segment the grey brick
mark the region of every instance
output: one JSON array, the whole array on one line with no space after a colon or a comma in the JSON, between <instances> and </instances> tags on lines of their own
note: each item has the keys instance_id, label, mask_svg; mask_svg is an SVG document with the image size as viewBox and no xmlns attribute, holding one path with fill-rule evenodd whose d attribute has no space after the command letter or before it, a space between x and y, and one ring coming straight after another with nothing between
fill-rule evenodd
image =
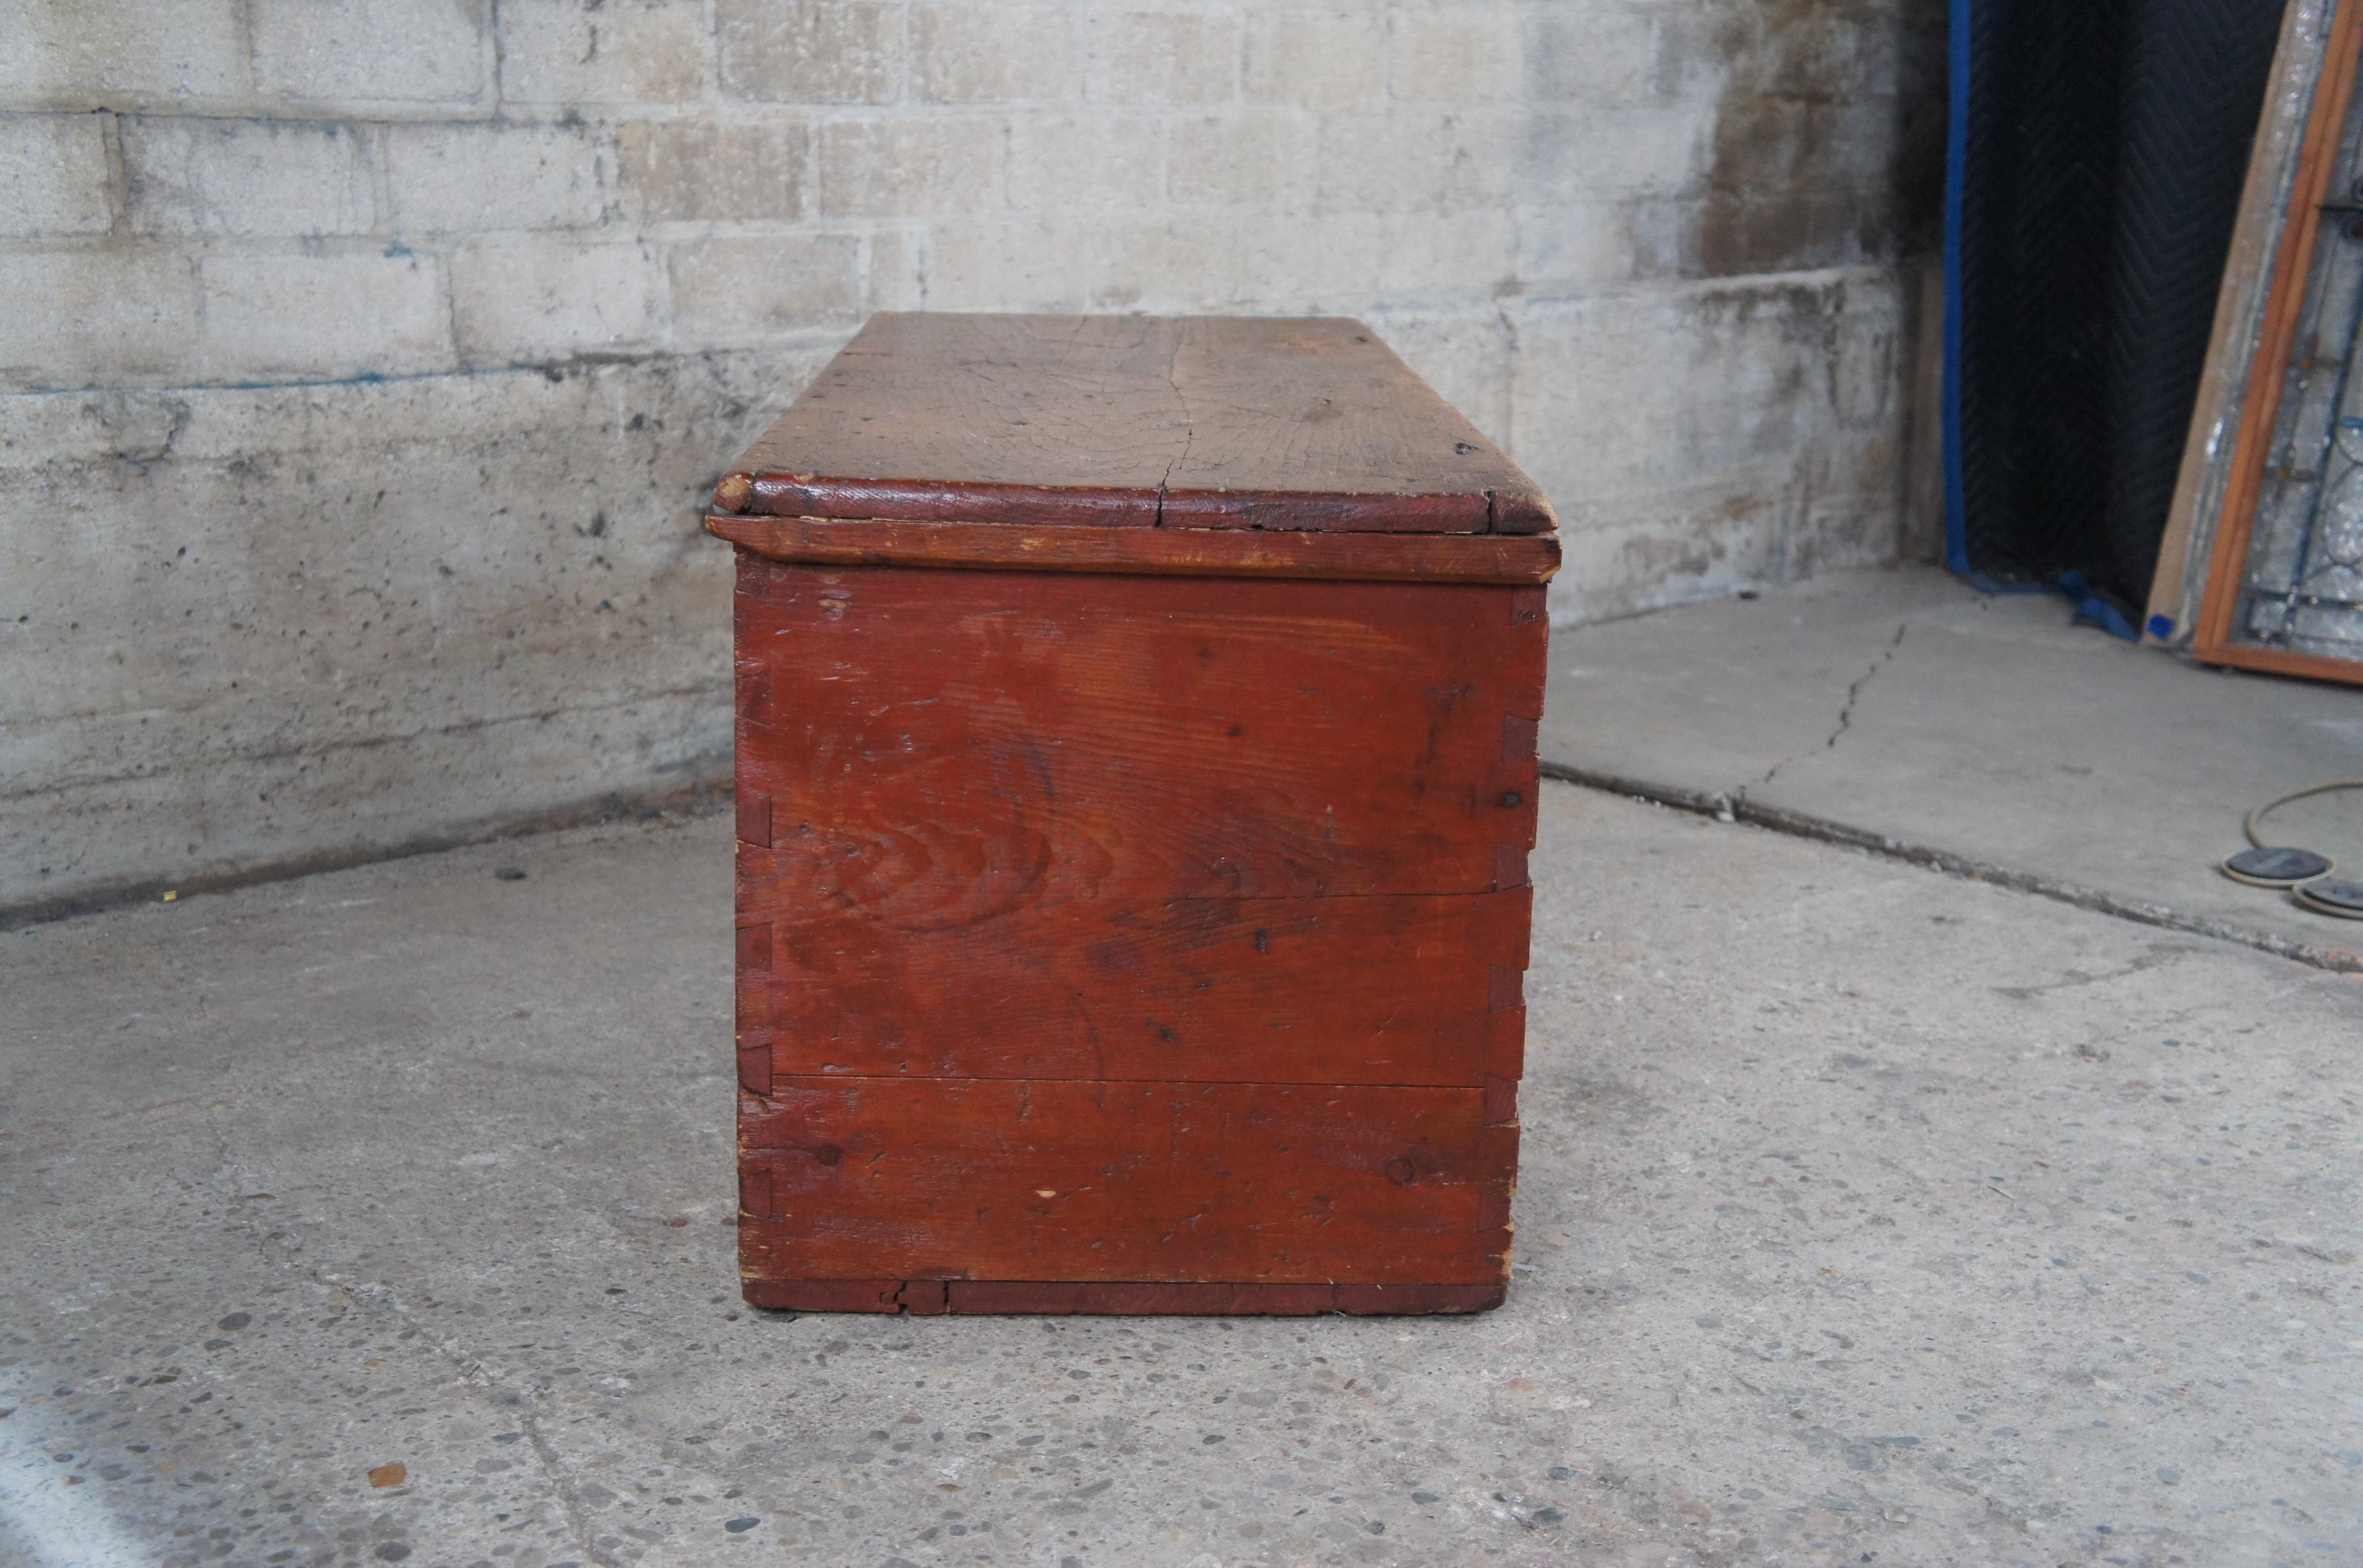
<instances>
[{"instance_id":1,"label":"grey brick","mask_svg":"<svg viewBox=\"0 0 2363 1568\"><path fill-rule=\"evenodd\" d=\"M810 134L802 122L729 123L698 120L629 123L616 132L617 176L624 211L640 222L791 220L803 215Z\"/></svg>"},{"instance_id":2,"label":"grey brick","mask_svg":"<svg viewBox=\"0 0 2363 1568\"><path fill-rule=\"evenodd\" d=\"M937 226L927 241L927 306L934 310L1073 312L1086 308L1090 237L1078 224L1037 217L1002 223L964 222Z\"/></svg>"},{"instance_id":3,"label":"grey brick","mask_svg":"<svg viewBox=\"0 0 2363 1568\"><path fill-rule=\"evenodd\" d=\"M680 347L700 348L760 341L826 326L851 326L859 317L862 297L860 242L855 236L716 237L674 247L671 259L675 339Z\"/></svg>"},{"instance_id":4,"label":"grey brick","mask_svg":"<svg viewBox=\"0 0 2363 1568\"><path fill-rule=\"evenodd\" d=\"M1692 189L1700 178L1704 145L1714 120L1713 105L1600 107L1530 112L1517 128L1514 149L1503 168L1521 203L1534 204L1608 195L1666 194Z\"/></svg>"},{"instance_id":5,"label":"grey brick","mask_svg":"<svg viewBox=\"0 0 2363 1568\"><path fill-rule=\"evenodd\" d=\"M376 218L372 143L359 127L334 121L134 117L120 122L129 214L135 230L163 234L347 236L369 232Z\"/></svg>"},{"instance_id":6,"label":"grey brick","mask_svg":"<svg viewBox=\"0 0 2363 1568\"><path fill-rule=\"evenodd\" d=\"M902 96L904 14L901 6L838 0L716 0L722 86L728 94L745 100L790 103L888 103Z\"/></svg>"},{"instance_id":7,"label":"grey brick","mask_svg":"<svg viewBox=\"0 0 2363 1568\"><path fill-rule=\"evenodd\" d=\"M252 0L255 86L263 94L301 102L475 104L488 97L486 39L490 0Z\"/></svg>"},{"instance_id":8,"label":"grey brick","mask_svg":"<svg viewBox=\"0 0 2363 1568\"><path fill-rule=\"evenodd\" d=\"M383 131L394 229L401 234L549 228L594 225L602 215L596 147L590 133L579 127L493 124L413 124L390 126Z\"/></svg>"},{"instance_id":9,"label":"grey brick","mask_svg":"<svg viewBox=\"0 0 2363 1568\"><path fill-rule=\"evenodd\" d=\"M242 99L248 92L248 60L234 0L0 0L0 103L76 109Z\"/></svg>"},{"instance_id":10,"label":"grey brick","mask_svg":"<svg viewBox=\"0 0 2363 1568\"><path fill-rule=\"evenodd\" d=\"M1658 209L1650 204L1605 198L1553 204L1521 214L1514 265L1515 275L1528 289L1560 295L1594 292L1640 276L1641 263L1636 252L1645 231L1657 245Z\"/></svg>"},{"instance_id":11,"label":"grey brick","mask_svg":"<svg viewBox=\"0 0 2363 1568\"><path fill-rule=\"evenodd\" d=\"M225 377L290 376L309 379L341 379L366 374L403 374L450 368L454 362L448 292L435 259L409 253L386 254L373 248L356 252L288 255L235 255L208 257L199 266L205 316L204 359L209 372Z\"/></svg>"},{"instance_id":12,"label":"grey brick","mask_svg":"<svg viewBox=\"0 0 2363 1568\"><path fill-rule=\"evenodd\" d=\"M548 236L485 241L456 251L450 263L459 348L464 362L477 366L550 361L581 355L647 348L660 340L665 331L668 293L662 260L652 248L638 243L586 244L571 237Z\"/></svg>"},{"instance_id":13,"label":"grey brick","mask_svg":"<svg viewBox=\"0 0 2363 1568\"><path fill-rule=\"evenodd\" d=\"M915 10L911 21L914 79L917 96L937 102L1054 101L1079 94L1075 28L1071 11L1059 7L993 5L990 6L926 6Z\"/></svg>"},{"instance_id":14,"label":"grey brick","mask_svg":"<svg viewBox=\"0 0 2363 1568\"><path fill-rule=\"evenodd\" d=\"M1457 113L1409 106L1382 114L1337 114L1324 118L1320 133L1318 198L1325 206L1385 210L1410 208L1445 210L1504 203L1511 197L1517 131L1525 119L1514 112L1479 109ZM1580 149L1564 154L1570 161L1581 159Z\"/></svg>"},{"instance_id":15,"label":"grey brick","mask_svg":"<svg viewBox=\"0 0 2363 1568\"><path fill-rule=\"evenodd\" d=\"M1147 115L1026 115L1013 121L1010 140L1009 195L1013 206L1031 212L1055 214L1091 210L1144 210L1160 206L1166 194L1166 128L1159 119Z\"/></svg>"},{"instance_id":16,"label":"grey brick","mask_svg":"<svg viewBox=\"0 0 2363 1568\"><path fill-rule=\"evenodd\" d=\"M933 119L836 123L822 128L819 149L820 210L832 216L939 215L980 211L995 201L995 137L988 122Z\"/></svg>"},{"instance_id":17,"label":"grey brick","mask_svg":"<svg viewBox=\"0 0 2363 1568\"><path fill-rule=\"evenodd\" d=\"M1514 97L1518 92L1518 40L1512 15L1496 7L1435 12L1402 11L1394 17L1389 74L1390 94L1398 100L1483 103Z\"/></svg>"},{"instance_id":18,"label":"grey brick","mask_svg":"<svg viewBox=\"0 0 2363 1568\"><path fill-rule=\"evenodd\" d=\"M1384 237L1381 221L1375 214L1309 214L1277 222L1248 215L1235 220L1241 231L1239 301L1259 311L1283 310L1349 315L1378 296Z\"/></svg>"},{"instance_id":19,"label":"grey brick","mask_svg":"<svg viewBox=\"0 0 2363 1568\"><path fill-rule=\"evenodd\" d=\"M1255 101L1327 106L1376 103L1385 95L1387 39L1385 14L1373 9L1267 10L1258 6L1248 15L1244 50L1243 78L1245 96Z\"/></svg>"},{"instance_id":20,"label":"grey brick","mask_svg":"<svg viewBox=\"0 0 2363 1568\"><path fill-rule=\"evenodd\" d=\"M31 236L105 232L112 224L104 124L101 117L88 115L0 116L0 233Z\"/></svg>"},{"instance_id":21,"label":"grey brick","mask_svg":"<svg viewBox=\"0 0 2363 1568\"><path fill-rule=\"evenodd\" d=\"M1086 22L1089 96L1108 103L1205 103L1229 101L1237 94L1240 51L1239 25L1235 17L1219 14L1138 12L1089 17Z\"/></svg>"},{"instance_id":22,"label":"grey brick","mask_svg":"<svg viewBox=\"0 0 2363 1568\"><path fill-rule=\"evenodd\" d=\"M1517 226L1510 212L1495 208L1445 214L1414 211L1388 214L1383 217L1379 284L1381 296L1393 303L1412 298L1483 297L1514 285L1516 278Z\"/></svg>"},{"instance_id":23,"label":"grey brick","mask_svg":"<svg viewBox=\"0 0 2363 1568\"><path fill-rule=\"evenodd\" d=\"M704 78L705 26L701 0L501 0L501 92L505 101L548 105L659 103L693 100L702 94Z\"/></svg>"},{"instance_id":24,"label":"grey brick","mask_svg":"<svg viewBox=\"0 0 2363 1568\"><path fill-rule=\"evenodd\" d=\"M1179 117L1172 126L1170 181L1172 198L1177 204L1241 206L1258 210L1294 208L1309 204L1315 191L1316 125L1306 112L1278 108L1257 108L1217 115Z\"/></svg>"},{"instance_id":25,"label":"grey brick","mask_svg":"<svg viewBox=\"0 0 2363 1568\"><path fill-rule=\"evenodd\" d=\"M865 280L865 311L920 309L925 304L923 270L924 246L919 234L898 229L872 229L868 238L869 261Z\"/></svg>"},{"instance_id":26,"label":"grey brick","mask_svg":"<svg viewBox=\"0 0 2363 1568\"><path fill-rule=\"evenodd\" d=\"M1659 7L1593 4L1572 9L1547 9L1526 17L1522 54L1525 95L1532 101L1566 100L1594 105L1662 101L1679 91L1687 56L1668 50L1669 14ZM1676 23L1673 38L1686 39L1688 32Z\"/></svg>"},{"instance_id":27,"label":"grey brick","mask_svg":"<svg viewBox=\"0 0 2363 1568\"><path fill-rule=\"evenodd\" d=\"M199 321L197 284L192 261L178 250L143 247L132 249L66 248L14 252L0 257L0 373L22 388L72 387L186 373L191 368Z\"/></svg>"},{"instance_id":28,"label":"grey brick","mask_svg":"<svg viewBox=\"0 0 2363 1568\"><path fill-rule=\"evenodd\" d=\"M1183 217L1107 226L1096 251L1095 304L1103 308L1178 311L1230 308L1261 311L1349 311L1362 308L1377 292L1381 220L1369 214L1307 215L1281 221L1245 213L1209 213Z\"/></svg>"}]
</instances>

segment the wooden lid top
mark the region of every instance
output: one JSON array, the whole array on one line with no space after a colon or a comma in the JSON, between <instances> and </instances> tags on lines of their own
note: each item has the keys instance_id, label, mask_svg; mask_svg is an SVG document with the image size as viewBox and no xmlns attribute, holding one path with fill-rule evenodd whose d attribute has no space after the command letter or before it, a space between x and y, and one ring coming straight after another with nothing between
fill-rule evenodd
<instances>
[{"instance_id":1,"label":"wooden lid top","mask_svg":"<svg viewBox=\"0 0 2363 1568\"><path fill-rule=\"evenodd\" d=\"M1063 316L891 313L874 316L716 489L716 512L776 517L1331 533L1537 535L1554 526L1549 504L1530 480L1359 323L1341 318Z\"/></svg>"}]
</instances>

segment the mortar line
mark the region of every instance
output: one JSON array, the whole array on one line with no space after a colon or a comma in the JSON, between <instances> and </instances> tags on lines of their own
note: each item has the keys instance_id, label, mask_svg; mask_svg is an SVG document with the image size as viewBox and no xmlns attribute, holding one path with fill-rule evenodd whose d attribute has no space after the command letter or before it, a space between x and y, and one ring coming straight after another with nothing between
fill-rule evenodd
<instances>
[{"instance_id":1,"label":"mortar line","mask_svg":"<svg viewBox=\"0 0 2363 1568\"><path fill-rule=\"evenodd\" d=\"M1761 804L1744 796L1659 784L1544 759L1539 771L1547 778L1705 816L1869 853L1891 860L2018 892L2031 894L2128 922L2220 940L2334 973L2363 975L2363 953L2320 946L2070 882L1987 862L1933 846L1904 841L1836 821Z\"/></svg>"}]
</instances>

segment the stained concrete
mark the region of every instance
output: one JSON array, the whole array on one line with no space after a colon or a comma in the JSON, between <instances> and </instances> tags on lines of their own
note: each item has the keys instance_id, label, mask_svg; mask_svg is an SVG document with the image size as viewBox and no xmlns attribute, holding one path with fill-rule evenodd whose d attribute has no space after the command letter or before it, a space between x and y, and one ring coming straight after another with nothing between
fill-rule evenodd
<instances>
[{"instance_id":1,"label":"stained concrete","mask_svg":"<svg viewBox=\"0 0 2363 1568\"><path fill-rule=\"evenodd\" d=\"M1555 633L1543 754L1559 769L1652 796L1876 842L2148 918L2363 969L2363 923L2314 913L2286 895L2234 883L2216 870L2224 856L2245 846L2242 820L2251 808L2309 783L2363 777L2363 690L2211 669L2074 624L2067 600L2052 594L1983 596L1936 569L1833 573L1797 587ZM2332 855L2349 875L2363 873L2363 790L2296 803L2267 820L2268 835Z\"/></svg>"},{"instance_id":2,"label":"stained concrete","mask_svg":"<svg viewBox=\"0 0 2363 1568\"><path fill-rule=\"evenodd\" d=\"M16 1563L851 1564L1673 1563L2335 1564L2363 1556L2363 1370L2353 1154L2363 1075L2353 1048L2363 980L1808 841L1554 784L1545 790L1514 1287L1501 1311L1469 1320L965 1320L758 1314L737 1302L731 1250L728 828L711 816L574 832L51 923L0 937L0 1562Z\"/></svg>"}]
</instances>

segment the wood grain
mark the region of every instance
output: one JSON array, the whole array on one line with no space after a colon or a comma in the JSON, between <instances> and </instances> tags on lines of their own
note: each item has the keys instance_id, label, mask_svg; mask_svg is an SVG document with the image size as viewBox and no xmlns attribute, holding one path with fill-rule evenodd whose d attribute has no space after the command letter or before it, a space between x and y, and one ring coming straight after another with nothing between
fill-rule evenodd
<instances>
[{"instance_id":1,"label":"wood grain","mask_svg":"<svg viewBox=\"0 0 2363 1568\"><path fill-rule=\"evenodd\" d=\"M1099 1281L1264 1284L1499 1286L1506 1277L1517 1128L1484 1121L1481 1091L1454 1088L979 1080L788 1078L741 1102L742 1271L749 1279Z\"/></svg>"},{"instance_id":2,"label":"wood grain","mask_svg":"<svg viewBox=\"0 0 2363 1568\"><path fill-rule=\"evenodd\" d=\"M708 532L771 559L795 564L900 566L1137 575L1171 575L1509 585L1543 583L1558 570L1561 553L1556 536L1404 535L1223 530L1201 527L1098 527L1079 523L1044 524L835 520L800 516L713 516L707 518Z\"/></svg>"},{"instance_id":3,"label":"wood grain","mask_svg":"<svg viewBox=\"0 0 2363 1568\"><path fill-rule=\"evenodd\" d=\"M1331 318L965 315L877 315L732 471L717 509L785 515L1147 527L1166 525L1311 531L1526 534L1548 531L1553 516L1538 488L1358 321Z\"/></svg>"},{"instance_id":4,"label":"wood grain","mask_svg":"<svg viewBox=\"0 0 2363 1568\"><path fill-rule=\"evenodd\" d=\"M904 931L973 927L1018 908L1091 901L1134 908L1165 900L1492 892L1511 845L1519 881L1535 831L1536 765L1509 737L1540 714L1546 627L1528 589L1346 583L1308 591L1286 582L807 569L742 557L738 627L739 790L765 798L771 853L746 856L771 899L814 910L850 910Z\"/></svg>"},{"instance_id":5,"label":"wood grain","mask_svg":"<svg viewBox=\"0 0 2363 1568\"><path fill-rule=\"evenodd\" d=\"M1022 906L980 924L912 930L854 911L811 910L750 852L742 858L741 919L771 922L771 967L739 972L738 1017L742 1052L761 1053L740 1075L750 1088L777 1076L968 1077L1464 1086L1520 1077L1525 1013L1517 977L1526 963L1529 889L1454 897L1161 900Z\"/></svg>"}]
</instances>

